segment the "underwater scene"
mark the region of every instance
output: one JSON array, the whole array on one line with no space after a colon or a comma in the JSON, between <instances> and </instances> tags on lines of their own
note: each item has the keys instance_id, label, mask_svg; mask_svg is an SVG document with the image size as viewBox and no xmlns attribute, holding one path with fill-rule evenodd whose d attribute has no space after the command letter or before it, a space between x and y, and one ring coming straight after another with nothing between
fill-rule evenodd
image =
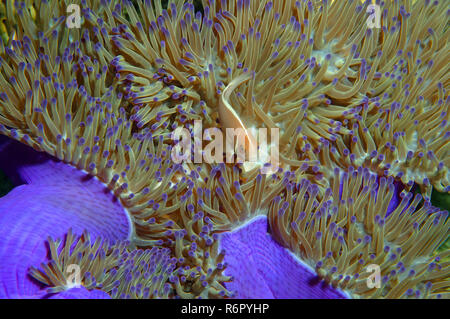
<instances>
[{"instance_id":1,"label":"underwater scene","mask_svg":"<svg viewBox=\"0 0 450 319\"><path fill-rule=\"evenodd\" d=\"M0 299L450 299L450 109L450 2L445 0L103 0L0 0Z\"/></svg>"}]
</instances>

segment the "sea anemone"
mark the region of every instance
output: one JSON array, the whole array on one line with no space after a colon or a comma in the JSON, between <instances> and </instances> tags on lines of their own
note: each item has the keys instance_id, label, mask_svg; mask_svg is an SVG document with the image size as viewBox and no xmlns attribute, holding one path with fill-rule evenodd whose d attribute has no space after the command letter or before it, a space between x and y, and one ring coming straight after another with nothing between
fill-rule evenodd
<instances>
[{"instance_id":1,"label":"sea anemone","mask_svg":"<svg viewBox=\"0 0 450 319\"><path fill-rule=\"evenodd\" d=\"M365 8L356 1L317 2L271 1L214 1L204 4L204 15L194 13L194 5L187 3L170 3L167 10L156 4L140 3L140 16L130 2L124 3L132 24L116 27L115 43L119 51L116 68L129 90L133 104L147 103L137 114L140 126L148 124L150 111L165 114L177 104L178 110L203 112L205 124L216 125L213 119L219 117L221 126L228 127L231 115L225 112L220 119L220 106L224 96L244 127L280 128L280 155L282 163L291 167L300 167L303 159L321 159L323 173L327 175L333 167L364 166L381 175L392 176L411 186L413 182L421 184L429 197L432 185L440 192L448 185L447 156L448 103L443 80L448 53L445 34L446 6L444 2L407 2L403 4L387 2L380 3L382 12L382 29L367 29ZM344 11L347 16L354 15L348 24L335 23ZM426 16L429 23L415 24L411 22ZM234 94L222 94L230 86L234 86ZM332 150L326 149L326 141L334 143Z\"/></svg>"},{"instance_id":2,"label":"sea anemone","mask_svg":"<svg viewBox=\"0 0 450 319\"><path fill-rule=\"evenodd\" d=\"M350 167L348 172L343 172L336 168L330 181L334 187L326 190L324 198L317 199L318 187L305 179L298 184L292 183L283 195L276 198L269 213L269 218L275 238L311 266L316 268L317 274L332 285L344 289L356 297L379 297L394 298L407 297L413 294L418 297L448 297L450 269L447 262L440 262L442 258L448 257L448 250L438 257L432 256L433 251L449 236L448 212L441 211L426 202L417 210L422 197L419 193L414 198L410 192L404 195L400 203L390 205L396 192L393 178L377 177L361 167L356 170ZM380 287L369 287L366 282L371 271L367 270L369 265L379 265L382 283Z\"/></svg>"},{"instance_id":3,"label":"sea anemone","mask_svg":"<svg viewBox=\"0 0 450 319\"><path fill-rule=\"evenodd\" d=\"M40 186L51 181L55 193L69 197L73 190L56 189L66 184L80 192L86 180L95 183L114 199L124 232L108 238L114 228L105 210L101 212L108 227L92 235L103 224L97 220L89 230L87 226L94 213L92 196L85 203L88 218L78 225L76 237L67 233L73 221L46 236L40 231L35 244L45 248L44 241L49 236L50 261L41 254L39 264L28 264L32 276L55 293L67 289L62 269L67 263L67 256L83 265L83 288L78 293L99 289L114 297L231 297L225 252L220 250L221 237L259 215L269 216L269 231L275 239L316 271L319 279L356 297L399 297L414 291L414 297L448 296L448 262L431 263L432 254L448 237L447 213L430 206L431 190L449 193L448 100L448 13L445 1L375 1L381 10L380 28L368 28L366 10L371 2L347 1L202 1L198 13L193 1L90 1L25 1L8 2L5 25L15 35L0 47L0 133L47 154L46 165L68 172L65 178L44 178ZM171 138L175 128L185 127L194 138L194 122L200 120L206 130L244 129L248 153L257 144L256 128L278 129L279 142L268 146L267 153L276 148L280 159L267 175L267 163L224 163L232 154L219 154L214 163L200 163L194 157L177 164L172 157L178 143ZM369 290L360 271L370 263L381 265L383 288ZM81 28L68 28L65 17L69 3L81 7ZM145 272L152 265L162 273L158 283L146 281ZM44 213L64 219L63 211L52 206ZM413 185L419 186L425 201L419 208L420 194L412 199ZM120 277L134 265L138 268L130 281ZM79 243L75 254L62 242ZM12 215L4 213L5 226L15 222ZM6 196L3 207L11 207L15 198ZM34 191L32 182L25 187L32 201ZM297 267L306 274L312 269L302 266ZM29 295L41 292L36 286ZM38 202L49 204L42 195ZM115 291L111 284L119 280Z\"/></svg>"},{"instance_id":4,"label":"sea anemone","mask_svg":"<svg viewBox=\"0 0 450 319\"><path fill-rule=\"evenodd\" d=\"M108 293L113 297L156 298L167 298L169 294L173 294L171 285L168 283L169 277L173 276L177 260L170 260L169 249L159 249L155 247L148 250L135 250L127 253L126 248L130 244L126 242L121 242L111 246L99 238L92 244L89 234L85 232L82 237L75 242L70 229L61 250L62 241L55 242L51 239L47 240L51 254L51 261L42 265L43 271L31 267L30 272L33 277L50 287L46 292L53 293L67 290L68 283L73 284L70 280L71 273L66 274L62 270L69 269L69 265L77 265L80 269L80 285L89 290L100 289ZM71 248L74 243L75 247ZM186 276L189 278L190 273Z\"/></svg>"}]
</instances>

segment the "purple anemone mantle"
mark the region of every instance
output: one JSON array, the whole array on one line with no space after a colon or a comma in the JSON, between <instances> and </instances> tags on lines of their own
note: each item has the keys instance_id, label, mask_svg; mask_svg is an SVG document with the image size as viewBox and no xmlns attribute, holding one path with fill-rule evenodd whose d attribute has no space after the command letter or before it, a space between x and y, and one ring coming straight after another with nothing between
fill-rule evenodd
<instances>
[{"instance_id":1,"label":"purple anemone mantle","mask_svg":"<svg viewBox=\"0 0 450 319\"><path fill-rule=\"evenodd\" d=\"M221 239L221 247L227 252L225 260L229 265L225 273L235 277L234 281L227 285L227 289L236 291L237 298L246 299L256 298L261 299L288 299L292 298L301 299L336 299L347 298L346 294L330 287L320 280L311 268L293 256L289 251L278 244L267 231L268 225L266 216L258 216L243 226L231 232L225 233Z\"/></svg>"},{"instance_id":2,"label":"purple anemone mantle","mask_svg":"<svg viewBox=\"0 0 450 319\"><path fill-rule=\"evenodd\" d=\"M28 275L30 266L38 266L48 258L48 249L45 243L48 237L62 238L71 227L75 234L81 235L85 229L95 238L100 237L112 241L128 239L131 225L128 216L114 196L97 180L61 162L56 161L42 153L36 152L30 148L12 141L5 141L0 147L0 166L11 178L17 186L8 194L0 199L0 238L2 238L0 246L0 298L38 298L47 297L46 293L38 283ZM72 289L61 296L69 298L86 298L91 296L89 292L83 289ZM99 293L93 293L92 297L99 298Z\"/></svg>"},{"instance_id":3,"label":"purple anemone mantle","mask_svg":"<svg viewBox=\"0 0 450 319\"><path fill-rule=\"evenodd\" d=\"M0 168L4 170L17 186L8 194L0 199L0 292L0 298L57 298L61 299L86 298L109 298L108 294L98 290L89 291L84 288L74 288L55 294L49 295L44 287L29 276L29 266L36 266L48 260L49 253L46 241L48 237L62 238L71 227L74 234L82 235L83 230L87 230L94 240L98 237L113 241L129 239L132 228L131 222L125 210L104 185L94 178L46 155L35 151L14 141L0 138ZM227 284L227 288L236 292L237 298L347 298L344 293L323 285L317 278L313 270L294 257L284 248L274 241L268 233L267 218L259 217L231 232L224 233L221 238L221 248L226 250L227 274L234 277L234 281Z\"/></svg>"}]
</instances>

